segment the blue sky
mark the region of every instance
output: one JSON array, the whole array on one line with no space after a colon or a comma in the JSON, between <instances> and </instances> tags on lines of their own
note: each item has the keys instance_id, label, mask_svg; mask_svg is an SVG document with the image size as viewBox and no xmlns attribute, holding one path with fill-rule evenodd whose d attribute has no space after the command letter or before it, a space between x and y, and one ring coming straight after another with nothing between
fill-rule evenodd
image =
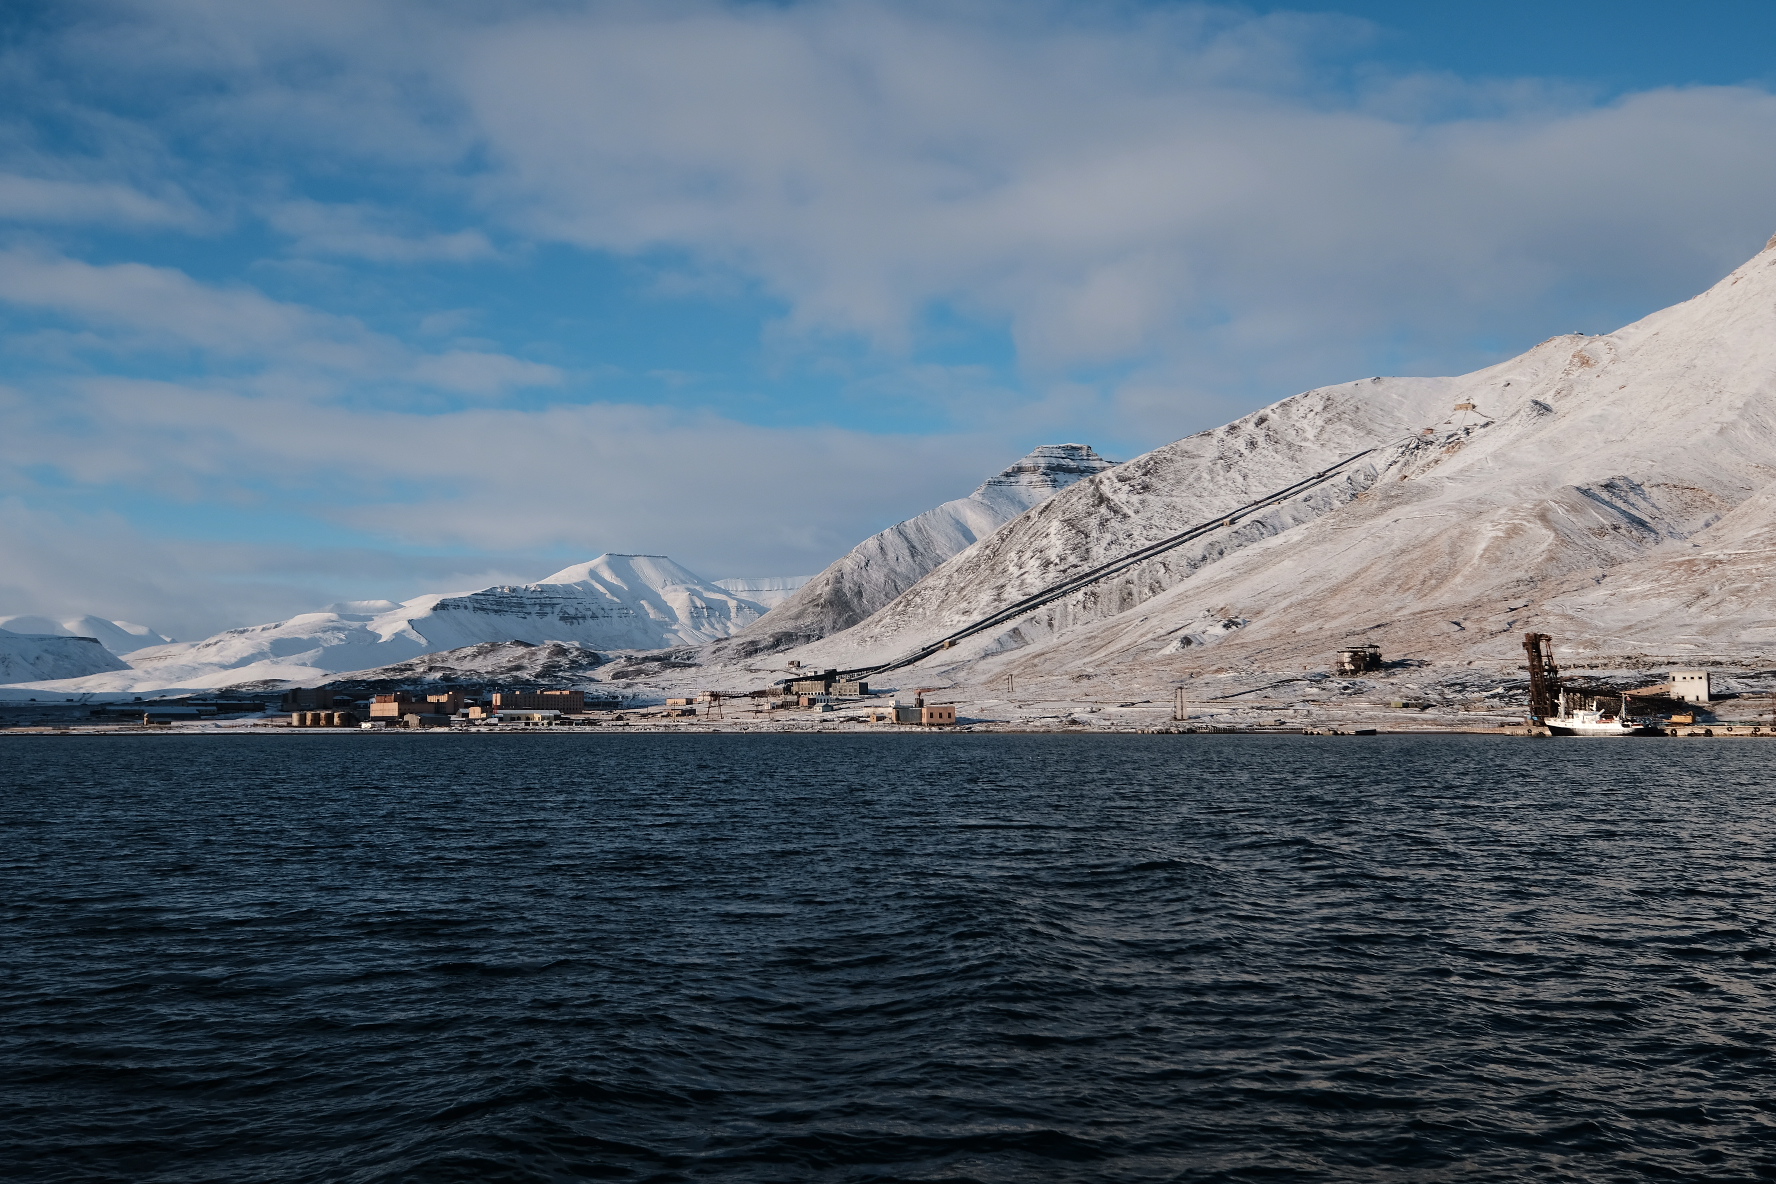
<instances>
[{"instance_id":1,"label":"blue sky","mask_svg":"<svg viewBox=\"0 0 1776 1184\"><path fill-rule=\"evenodd\" d=\"M1036 444L1080 440L1122 459L1300 390L1374 373L1462 373L1569 330L1605 331L1706 287L1776 232L1776 4L1735 2L1262 5L999 3L222 3L211 0L8 5L0 40L0 613L100 613L188 636L355 599L532 579L605 550L665 552L708 576L811 573L871 531L962 493Z\"/></svg>"}]
</instances>

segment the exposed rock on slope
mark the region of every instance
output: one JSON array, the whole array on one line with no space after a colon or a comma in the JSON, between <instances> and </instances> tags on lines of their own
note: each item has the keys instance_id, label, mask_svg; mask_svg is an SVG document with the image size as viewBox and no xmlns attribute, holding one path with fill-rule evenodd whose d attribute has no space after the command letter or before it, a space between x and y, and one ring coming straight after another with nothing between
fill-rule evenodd
<instances>
[{"instance_id":1,"label":"exposed rock on slope","mask_svg":"<svg viewBox=\"0 0 1776 1184\"><path fill-rule=\"evenodd\" d=\"M108 671L127 670L127 665L92 637L23 634L0 628L0 684L22 683L83 677Z\"/></svg>"},{"instance_id":2,"label":"exposed rock on slope","mask_svg":"<svg viewBox=\"0 0 1776 1184\"><path fill-rule=\"evenodd\" d=\"M132 668L97 676L61 690L104 691L228 686L250 681L318 682L340 673L389 665L426 654L491 642L568 642L592 649L653 649L707 643L760 616L759 607L698 577L664 556L607 555L569 568L535 584L499 586L463 594L422 596L389 609L384 602L335 606L336 611L300 615L289 620L225 632L199 642L150 648L131 655Z\"/></svg>"},{"instance_id":3,"label":"exposed rock on slope","mask_svg":"<svg viewBox=\"0 0 1776 1184\"><path fill-rule=\"evenodd\" d=\"M1776 251L1767 249L1706 293L1604 337L1559 336L1508 362L1460 378L1368 380L1302 393L1224 427L1159 449L1063 493L949 561L858 626L797 653L812 665L855 666L893 658L1057 580L1229 511L1365 447L1379 450L1337 481L1084 590L941 656L953 662L986 659L1009 668L1097 670L1145 663L1185 671L1205 662L1316 663L1347 638L1379 642L1387 653L1450 661L1514 659L1520 633L1546 624L1569 647L1617 651L1776 648L1776 607L1762 593L1776 587L1769 540L1776 518Z\"/></svg>"},{"instance_id":4,"label":"exposed rock on slope","mask_svg":"<svg viewBox=\"0 0 1776 1184\"><path fill-rule=\"evenodd\" d=\"M736 577L713 580L716 585L767 610L780 604L813 578L809 576L794 576L790 577Z\"/></svg>"},{"instance_id":5,"label":"exposed rock on slope","mask_svg":"<svg viewBox=\"0 0 1776 1184\"><path fill-rule=\"evenodd\" d=\"M463 687L498 686L578 687L587 683L591 672L608 661L605 655L574 643L552 642L539 645L514 641L484 643L454 650L428 654L406 662L344 674L329 680L327 686L356 690L380 690L386 687L459 686Z\"/></svg>"},{"instance_id":6,"label":"exposed rock on slope","mask_svg":"<svg viewBox=\"0 0 1776 1184\"><path fill-rule=\"evenodd\" d=\"M854 625L910 587L945 560L1070 486L1113 466L1085 444L1041 446L963 498L952 500L865 540L809 581L760 620L719 648L720 654L736 657L771 651L823 637Z\"/></svg>"}]
</instances>

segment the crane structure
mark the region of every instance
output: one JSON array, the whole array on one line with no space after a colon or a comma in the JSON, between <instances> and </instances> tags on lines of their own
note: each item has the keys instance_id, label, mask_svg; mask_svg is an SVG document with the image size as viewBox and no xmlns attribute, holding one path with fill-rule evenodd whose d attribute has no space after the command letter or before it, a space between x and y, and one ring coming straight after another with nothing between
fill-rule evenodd
<instances>
[{"instance_id":1,"label":"crane structure","mask_svg":"<svg viewBox=\"0 0 1776 1184\"><path fill-rule=\"evenodd\" d=\"M1528 660L1530 691L1530 716L1533 723L1540 724L1550 717L1560 714L1559 699L1560 688L1559 670L1554 661L1550 636L1543 633L1526 633L1523 644Z\"/></svg>"}]
</instances>

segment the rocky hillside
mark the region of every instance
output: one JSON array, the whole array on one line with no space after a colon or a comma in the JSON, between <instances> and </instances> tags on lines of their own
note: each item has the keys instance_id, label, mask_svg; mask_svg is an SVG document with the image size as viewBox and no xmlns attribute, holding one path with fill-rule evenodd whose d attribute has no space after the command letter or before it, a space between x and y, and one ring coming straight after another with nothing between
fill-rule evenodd
<instances>
[{"instance_id":1,"label":"rocky hillside","mask_svg":"<svg viewBox=\"0 0 1776 1184\"><path fill-rule=\"evenodd\" d=\"M1060 491L1113 466L1088 446L1079 444L1041 446L986 482L966 497L952 500L870 537L808 581L765 616L716 650L721 655L740 658L800 644L843 630L859 622L909 588L943 562Z\"/></svg>"},{"instance_id":2,"label":"rocky hillside","mask_svg":"<svg viewBox=\"0 0 1776 1184\"><path fill-rule=\"evenodd\" d=\"M857 626L791 654L812 665L858 666L895 657L1068 575L1219 516L1355 452L1376 450L1333 482L1090 587L926 663L1085 671L1144 665L1181 672L1227 664L1323 665L1345 641L1376 641L1387 654L1441 662L1513 662L1522 631L1545 627L1568 654L1763 655L1776 643L1771 536L1776 516L1776 250L1768 248L1704 294L1604 336L1558 336L1503 364L1457 378L1369 379L1302 393L1226 426L1158 449L1067 490L948 561Z\"/></svg>"}]
</instances>

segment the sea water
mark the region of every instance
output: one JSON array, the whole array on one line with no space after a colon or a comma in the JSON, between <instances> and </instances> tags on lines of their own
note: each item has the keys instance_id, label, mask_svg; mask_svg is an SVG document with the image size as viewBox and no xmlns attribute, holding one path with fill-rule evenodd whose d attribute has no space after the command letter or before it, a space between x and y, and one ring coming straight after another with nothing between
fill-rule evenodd
<instances>
[{"instance_id":1,"label":"sea water","mask_svg":"<svg viewBox=\"0 0 1776 1184\"><path fill-rule=\"evenodd\" d=\"M0 1176L10 1181L557 1181L1744 1180L1776 1176L1775 746L1749 741L1177 736L899 735L872 736L213 736L0 738Z\"/></svg>"}]
</instances>

